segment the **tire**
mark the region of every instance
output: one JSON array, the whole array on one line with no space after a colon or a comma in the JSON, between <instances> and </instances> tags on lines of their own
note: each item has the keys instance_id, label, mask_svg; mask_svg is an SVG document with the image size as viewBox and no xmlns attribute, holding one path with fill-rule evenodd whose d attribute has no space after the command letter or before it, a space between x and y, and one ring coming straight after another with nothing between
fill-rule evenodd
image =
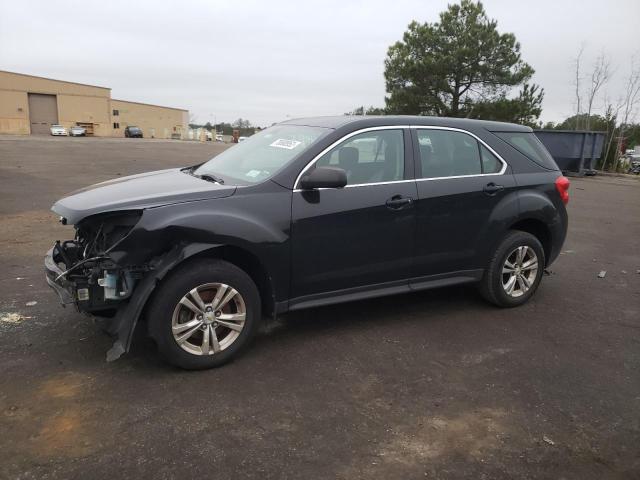
<instances>
[{"instance_id":1,"label":"tire","mask_svg":"<svg viewBox=\"0 0 640 480\"><path fill-rule=\"evenodd\" d=\"M545 264L545 254L541 243L536 237L526 232L514 230L508 233L499 245L491 259L479 287L481 295L488 301L500 307L507 308L516 307L526 303L533 295L541 282ZM532 260L534 255L537 261L537 265L534 272ZM524 257L520 262L520 267L517 263L519 252ZM507 293L513 281L512 293Z\"/></svg>"},{"instance_id":2,"label":"tire","mask_svg":"<svg viewBox=\"0 0 640 480\"><path fill-rule=\"evenodd\" d=\"M147 315L149 333L156 342L161 356L165 361L175 366L191 370L206 369L220 366L237 357L248 345L259 328L261 317L261 302L257 286L246 273L231 263L216 259L199 259L190 261L166 278L155 293ZM220 308L216 308L230 295L234 295ZM180 336L191 334L185 338L179 344ZM229 328L219 323L234 326ZM205 341L205 332L210 333ZM197 297L192 296L195 289ZM239 320L244 315L244 322Z\"/></svg>"}]
</instances>

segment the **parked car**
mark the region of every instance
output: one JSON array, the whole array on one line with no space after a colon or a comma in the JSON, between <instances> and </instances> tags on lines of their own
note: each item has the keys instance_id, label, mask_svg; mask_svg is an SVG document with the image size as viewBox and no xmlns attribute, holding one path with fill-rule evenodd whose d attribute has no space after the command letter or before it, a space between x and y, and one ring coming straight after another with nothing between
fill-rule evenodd
<instances>
[{"instance_id":1,"label":"parked car","mask_svg":"<svg viewBox=\"0 0 640 480\"><path fill-rule=\"evenodd\" d=\"M215 141L218 142L222 142L224 141L223 136L222 134L216 134L215 137Z\"/></svg>"},{"instance_id":2,"label":"parked car","mask_svg":"<svg viewBox=\"0 0 640 480\"><path fill-rule=\"evenodd\" d=\"M69 131L70 136L86 136L86 132L85 128L78 126L73 126Z\"/></svg>"},{"instance_id":3,"label":"parked car","mask_svg":"<svg viewBox=\"0 0 640 480\"><path fill-rule=\"evenodd\" d=\"M500 307L517 307L529 300L540 284L544 270L557 258L566 236L569 183L530 128L512 124L464 119L393 117L325 117L287 121L269 128L199 166L158 171L107 181L73 193L52 205L64 224L75 224L75 239L57 243L45 256L46 278L65 304L75 304L79 310L107 319L108 329L117 339L107 358L115 358L129 349L134 329L141 318L166 361L191 370L221 365L239 354L257 332L263 315L273 317L288 312L317 306L457 284L475 283L486 300Z\"/></svg>"},{"instance_id":4,"label":"parked car","mask_svg":"<svg viewBox=\"0 0 640 480\"><path fill-rule=\"evenodd\" d=\"M50 130L51 135L56 136L67 136L68 134L67 129L61 125L56 124L52 124L54 125L51 125Z\"/></svg>"},{"instance_id":5,"label":"parked car","mask_svg":"<svg viewBox=\"0 0 640 480\"><path fill-rule=\"evenodd\" d=\"M124 131L125 137L130 138L143 138L143 134L142 130L138 127L134 126L127 126Z\"/></svg>"}]
</instances>

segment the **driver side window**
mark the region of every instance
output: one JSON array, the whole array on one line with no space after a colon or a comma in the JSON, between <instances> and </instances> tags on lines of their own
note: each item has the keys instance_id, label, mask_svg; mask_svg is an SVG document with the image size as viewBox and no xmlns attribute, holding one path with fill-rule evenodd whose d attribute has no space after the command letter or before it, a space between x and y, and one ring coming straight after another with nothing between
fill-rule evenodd
<instances>
[{"instance_id":1,"label":"driver side window","mask_svg":"<svg viewBox=\"0 0 640 480\"><path fill-rule=\"evenodd\" d=\"M402 129L391 129L387 130L379 130L362 133L349 138L326 153L316 162L316 167L337 167L345 170L347 177L347 185L364 184L395 181L404 179L404 138Z\"/></svg>"}]
</instances>

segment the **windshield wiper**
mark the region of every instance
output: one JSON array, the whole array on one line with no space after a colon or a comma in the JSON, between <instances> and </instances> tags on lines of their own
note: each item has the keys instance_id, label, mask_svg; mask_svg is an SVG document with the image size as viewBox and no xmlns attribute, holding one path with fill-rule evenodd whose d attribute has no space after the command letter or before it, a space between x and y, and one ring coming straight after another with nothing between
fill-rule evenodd
<instances>
[{"instance_id":1,"label":"windshield wiper","mask_svg":"<svg viewBox=\"0 0 640 480\"><path fill-rule=\"evenodd\" d=\"M199 175L195 175L196 177L204 180L221 184L225 183L223 179L212 174L203 174Z\"/></svg>"}]
</instances>

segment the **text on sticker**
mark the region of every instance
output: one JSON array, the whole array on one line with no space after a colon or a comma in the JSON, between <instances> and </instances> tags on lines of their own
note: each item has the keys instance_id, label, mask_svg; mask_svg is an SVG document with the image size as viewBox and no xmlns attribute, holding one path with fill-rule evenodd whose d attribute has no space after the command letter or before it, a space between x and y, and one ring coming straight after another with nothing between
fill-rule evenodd
<instances>
[{"instance_id":1,"label":"text on sticker","mask_svg":"<svg viewBox=\"0 0 640 480\"><path fill-rule=\"evenodd\" d=\"M302 142L294 140L282 139L278 139L269 145L272 147L281 148L282 148L291 150L296 148L296 147L302 143Z\"/></svg>"}]
</instances>

